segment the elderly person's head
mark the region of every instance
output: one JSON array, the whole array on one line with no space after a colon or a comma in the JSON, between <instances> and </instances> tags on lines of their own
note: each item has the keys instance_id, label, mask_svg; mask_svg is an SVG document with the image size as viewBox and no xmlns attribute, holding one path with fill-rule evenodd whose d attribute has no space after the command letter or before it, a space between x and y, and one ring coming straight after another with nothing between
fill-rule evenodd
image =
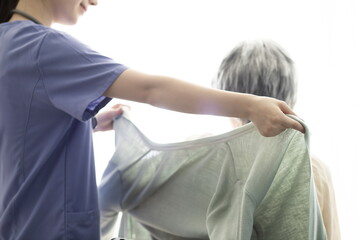
<instances>
[{"instance_id":1,"label":"elderly person's head","mask_svg":"<svg viewBox=\"0 0 360 240\"><path fill-rule=\"evenodd\" d=\"M213 86L219 89L270 97L285 101L290 107L294 107L296 100L296 83L294 73L294 65L291 59L279 45L272 41L261 40L263 41L246 41L242 42L229 53L224 59L221 64L216 78L213 82ZM241 119L246 122L248 120Z\"/></svg>"}]
</instances>

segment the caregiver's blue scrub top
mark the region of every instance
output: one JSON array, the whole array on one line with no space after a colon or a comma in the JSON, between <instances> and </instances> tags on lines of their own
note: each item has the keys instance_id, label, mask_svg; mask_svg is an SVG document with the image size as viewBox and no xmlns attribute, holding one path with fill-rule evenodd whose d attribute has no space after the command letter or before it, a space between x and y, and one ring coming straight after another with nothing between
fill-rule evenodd
<instances>
[{"instance_id":1,"label":"caregiver's blue scrub top","mask_svg":"<svg viewBox=\"0 0 360 240\"><path fill-rule=\"evenodd\" d=\"M102 96L105 91L126 68L122 65L93 51L70 36L47 27L35 24L30 21L17 21L0 24L0 240L70 240L99 240L99 215L92 140L92 132L89 119L111 100Z\"/></svg>"}]
</instances>

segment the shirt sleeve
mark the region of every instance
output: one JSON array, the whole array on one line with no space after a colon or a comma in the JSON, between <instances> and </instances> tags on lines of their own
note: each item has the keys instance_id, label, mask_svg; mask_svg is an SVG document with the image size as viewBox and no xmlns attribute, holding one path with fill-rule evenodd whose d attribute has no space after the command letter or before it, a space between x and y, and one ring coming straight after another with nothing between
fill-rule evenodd
<instances>
[{"instance_id":1,"label":"shirt sleeve","mask_svg":"<svg viewBox=\"0 0 360 240\"><path fill-rule=\"evenodd\" d=\"M124 65L117 63L113 60L98 53L92 50L69 35L57 31L53 31L48 33L44 39L38 54L38 66L44 86L50 100L55 107L82 121L86 121L97 113L103 107L112 99L103 96L104 92L108 89L121 73L127 69Z\"/></svg>"}]
</instances>

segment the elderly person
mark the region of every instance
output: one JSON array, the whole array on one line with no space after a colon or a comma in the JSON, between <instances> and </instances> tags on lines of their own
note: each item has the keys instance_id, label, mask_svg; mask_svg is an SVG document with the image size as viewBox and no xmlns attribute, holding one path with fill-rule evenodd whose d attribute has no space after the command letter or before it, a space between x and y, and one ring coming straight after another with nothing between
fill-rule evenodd
<instances>
[{"instance_id":1,"label":"elderly person","mask_svg":"<svg viewBox=\"0 0 360 240\"><path fill-rule=\"evenodd\" d=\"M213 82L214 87L219 89L256 95L270 97L285 101L291 108L295 108L297 90L294 69L294 63L287 53L276 43L272 41L243 41L230 52L223 60L220 66L217 77ZM336 206L335 196L330 174L326 165L316 157L312 155L311 160L318 200L322 211L322 215L326 229L328 240L340 240L340 229ZM250 121L247 119L242 119L230 118L233 127L238 127Z\"/></svg>"}]
</instances>

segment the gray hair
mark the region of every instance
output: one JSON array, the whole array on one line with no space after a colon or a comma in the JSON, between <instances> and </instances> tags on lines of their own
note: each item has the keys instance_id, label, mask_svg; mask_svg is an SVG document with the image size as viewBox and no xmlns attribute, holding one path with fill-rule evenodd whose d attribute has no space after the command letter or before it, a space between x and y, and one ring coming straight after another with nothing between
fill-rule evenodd
<instances>
[{"instance_id":1,"label":"gray hair","mask_svg":"<svg viewBox=\"0 0 360 240\"><path fill-rule=\"evenodd\" d=\"M285 101L291 108L296 104L296 94L297 88L294 76L294 65L292 60L286 54L282 48L273 41L244 41L232 50L223 60L218 71L217 77L213 82L213 86L219 89L270 97Z\"/></svg>"}]
</instances>

